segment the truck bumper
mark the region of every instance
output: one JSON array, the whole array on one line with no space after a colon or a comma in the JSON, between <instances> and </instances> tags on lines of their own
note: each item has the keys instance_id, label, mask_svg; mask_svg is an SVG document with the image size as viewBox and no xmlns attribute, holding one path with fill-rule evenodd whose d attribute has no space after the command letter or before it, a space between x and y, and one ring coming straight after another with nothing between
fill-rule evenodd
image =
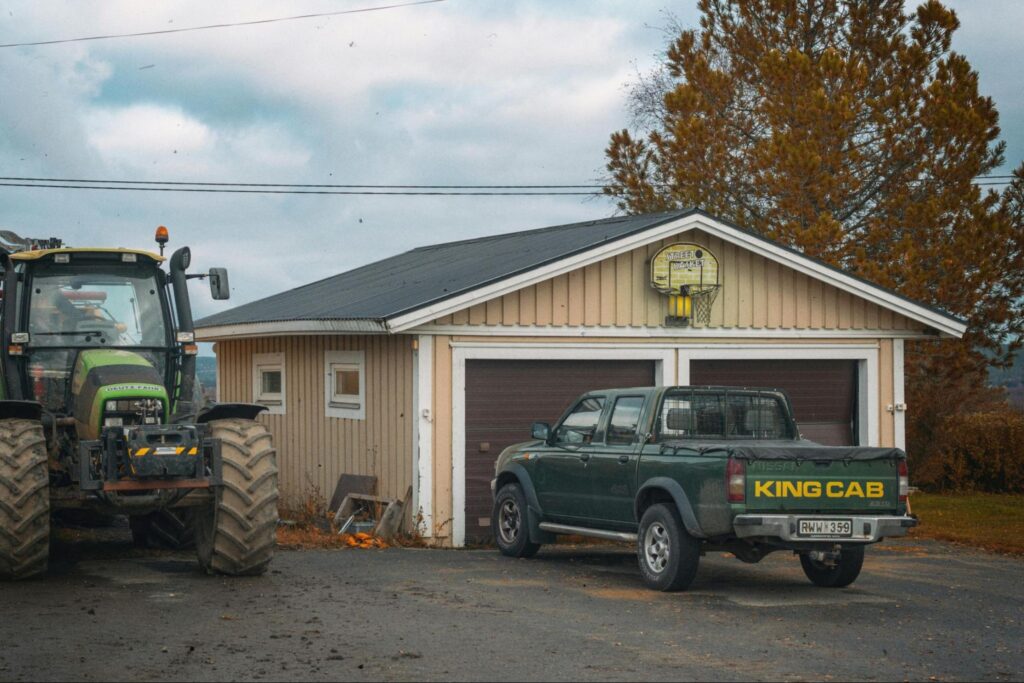
<instances>
[{"instance_id":1,"label":"truck bumper","mask_svg":"<svg viewBox=\"0 0 1024 683\"><path fill-rule=\"evenodd\" d=\"M848 542L853 543L873 543L888 537L903 536L918 524L917 519L909 516L804 515L743 514L734 518L734 527L737 538L756 538L777 539L790 543ZM798 532L800 519L830 520L852 520L852 536L801 536Z\"/></svg>"}]
</instances>

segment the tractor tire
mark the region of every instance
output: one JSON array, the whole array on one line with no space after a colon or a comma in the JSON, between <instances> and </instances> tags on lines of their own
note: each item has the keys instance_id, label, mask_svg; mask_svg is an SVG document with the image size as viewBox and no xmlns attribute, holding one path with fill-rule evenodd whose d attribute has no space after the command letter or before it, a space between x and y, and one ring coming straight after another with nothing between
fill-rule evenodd
<instances>
[{"instance_id":1,"label":"tractor tire","mask_svg":"<svg viewBox=\"0 0 1024 683\"><path fill-rule=\"evenodd\" d=\"M213 502L208 508L198 508L194 511L196 548L200 566L209 573L236 576L253 576L263 574L271 561L276 543L276 529L278 521L277 502L278 496L276 454L270 433L265 426L253 420L232 418L210 422L211 436L221 440L223 485L216 489Z\"/></svg>"},{"instance_id":2,"label":"tractor tire","mask_svg":"<svg viewBox=\"0 0 1024 683\"><path fill-rule=\"evenodd\" d=\"M48 565L50 526L49 473L44 433L41 422L21 419L2 419L0 423L0 580L15 580L27 578L45 572Z\"/></svg>"},{"instance_id":3,"label":"tractor tire","mask_svg":"<svg viewBox=\"0 0 1024 683\"><path fill-rule=\"evenodd\" d=\"M195 548L194 520L187 509L166 509L143 515L132 515L129 520L134 544L139 547L158 548L174 550L183 550Z\"/></svg>"}]
</instances>

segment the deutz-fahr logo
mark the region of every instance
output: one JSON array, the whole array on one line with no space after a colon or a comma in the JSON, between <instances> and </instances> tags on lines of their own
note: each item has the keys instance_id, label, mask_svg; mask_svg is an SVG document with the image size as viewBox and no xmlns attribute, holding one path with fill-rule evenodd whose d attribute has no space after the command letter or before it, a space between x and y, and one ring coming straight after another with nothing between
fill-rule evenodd
<instances>
[{"instance_id":1,"label":"deutz-fahr logo","mask_svg":"<svg viewBox=\"0 0 1024 683\"><path fill-rule=\"evenodd\" d=\"M768 498L848 498L852 497L867 498L884 498L884 483L879 481L859 482L827 481L829 482L811 481L760 480L754 482L754 496Z\"/></svg>"}]
</instances>

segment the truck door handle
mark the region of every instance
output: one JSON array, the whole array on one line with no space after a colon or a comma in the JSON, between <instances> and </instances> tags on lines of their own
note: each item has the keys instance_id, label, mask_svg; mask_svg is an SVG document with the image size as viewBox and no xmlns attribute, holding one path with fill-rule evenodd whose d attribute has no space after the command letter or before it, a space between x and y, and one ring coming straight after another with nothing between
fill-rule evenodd
<instances>
[{"instance_id":1,"label":"truck door handle","mask_svg":"<svg viewBox=\"0 0 1024 683\"><path fill-rule=\"evenodd\" d=\"M587 463L591 457L590 454L589 454L583 453L585 454L580 454L579 457L582 462Z\"/></svg>"},{"instance_id":2,"label":"truck door handle","mask_svg":"<svg viewBox=\"0 0 1024 683\"><path fill-rule=\"evenodd\" d=\"M627 455L620 455L617 461L621 464L628 464L631 458Z\"/></svg>"}]
</instances>

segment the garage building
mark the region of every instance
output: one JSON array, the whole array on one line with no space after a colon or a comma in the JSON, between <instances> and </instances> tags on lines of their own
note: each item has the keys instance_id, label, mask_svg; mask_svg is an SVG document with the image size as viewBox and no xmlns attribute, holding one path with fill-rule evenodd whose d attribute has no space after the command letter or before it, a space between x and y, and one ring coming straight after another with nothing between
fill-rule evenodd
<instances>
[{"instance_id":1,"label":"garage building","mask_svg":"<svg viewBox=\"0 0 1024 683\"><path fill-rule=\"evenodd\" d=\"M967 327L962 320L855 277L696 209L585 222L424 247L211 316L196 323L199 339L216 342L219 400L257 402L269 407L262 417L276 436L284 501L293 504L312 494L329 495L342 472L378 476L381 495L401 497L410 485L420 531L440 545L459 545L487 538L493 463L504 446L528 439L532 421L555 422L576 394L602 387L685 384L781 387L788 392L803 436L822 443L904 446L903 345L906 339L960 338Z\"/></svg>"}]
</instances>

